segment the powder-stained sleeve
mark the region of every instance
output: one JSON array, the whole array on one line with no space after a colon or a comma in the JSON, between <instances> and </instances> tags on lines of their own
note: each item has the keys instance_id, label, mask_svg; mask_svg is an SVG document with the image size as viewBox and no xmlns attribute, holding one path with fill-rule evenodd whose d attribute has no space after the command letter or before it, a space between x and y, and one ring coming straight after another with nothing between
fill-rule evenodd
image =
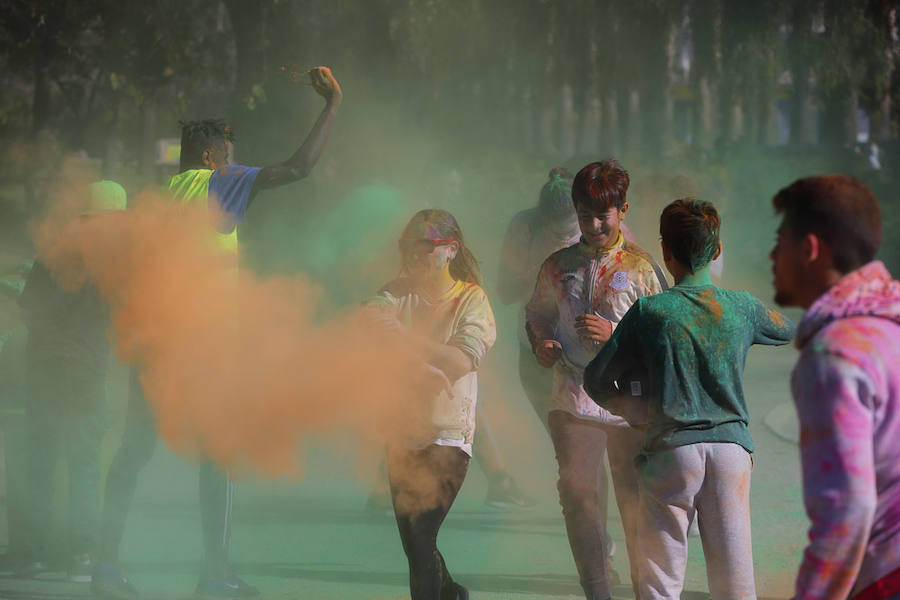
<instances>
[{"instance_id":1,"label":"powder-stained sleeve","mask_svg":"<svg viewBox=\"0 0 900 600\"><path fill-rule=\"evenodd\" d=\"M249 206L256 177L261 169L257 167L249 167L237 165L230 165L218 169L211 175L209 183L209 197L215 201L222 214L223 219L218 228L220 233L227 234L232 232L237 225L243 221Z\"/></svg>"},{"instance_id":2,"label":"powder-stained sleeve","mask_svg":"<svg viewBox=\"0 0 900 600\"><path fill-rule=\"evenodd\" d=\"M533 349L542 341L553 339L559 316L556 295L555 283L552 274L554 267L552 256L543 263L536 282L533 294L525 308L526 320L526 332Z\"/></svg>"},{"instance_id":3,"label":"powder-stained sleeve","mask_svg":"<svg viewBox=\"0 0 900 600\"><path fill-rule=\"evenodd\" d=\"M647 251L631 242L626 242L625 246L630 253L636 256L641 260L636 270L638 279L647 283L643 287L643 293L639 293L638 296L655 294L670 289L663 270L657 263ZM655 282L651 282L650 279L655 279Z\"/></svg>"},{"instance_id":4,"label":"powder-stained sleeve","mask_svg":"<svg viewBox=\"0 0 900 600\"><path fill-rule=\"evenodd\" d=\"M877 504L877 496L873 456L873 387L867 375L854 363L826 352L811 352L802 356L792 376L792 386L800 422L800 448L803 473L803 492L806 511L811 521L809 540L796 581L796 598L802 600L848 598L857 578L871 532Z\"/></svg>"},{"instance_id":5,"label":"powder-stained sleeve","mask_svg":"<svg viewBox=\"0 0 900 600\"><path fill-rule=\"evenodd\" d=\"M640 269L641 285L642 296L658 294L668 287L664 286L665 278L660 279L660 274L655 270L654 265L649 259L643 264Z\"/></svg>"},{"instance_id":6,"label":"powder-stained sleeve","mask_svg":"<svg viewBox=\"0 0 900 600\"><path fill-rule=\"evenodd\" d=\"M779 312L772 309L768 309L757 300L752 298L756 305L756 318L758 325L757 332L754 341L755 344L775 345L782 345L787 343L793 338L795 326L791 320Z\"/></svg>"},{"instance_id":7,"label":"powder-stained sleeve","mask_svg":"<svg viewBox=\"0 0 900 600\"><path fill-rule=\"evenodd\" d=\"M459 316L457 324L446 344L458 348L472 359L473 370L477 370L487 352L493 345L496 339L496 327L493 313L486 295L481 288L477 286L465 300Z\"/></svg>"}]
</instances>

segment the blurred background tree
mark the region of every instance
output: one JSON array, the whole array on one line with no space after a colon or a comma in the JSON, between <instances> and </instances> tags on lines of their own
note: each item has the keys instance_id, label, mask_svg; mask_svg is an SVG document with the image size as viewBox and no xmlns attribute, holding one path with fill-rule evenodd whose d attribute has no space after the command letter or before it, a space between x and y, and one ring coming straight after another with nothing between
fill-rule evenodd
<instances>
[{"instance_id":1,"label":"blurred background tree","mask_svg":"<svg viewBox=\"0 0 900 600\"><path fill-rule=\"evenodd\" d=\"M339 196L374 178L398 179L405 171L421 195L437 199L445 172L462 167L481 174L468 182L490 178L509 196L532 194L547 166L564 162L574 167L593 158L615 155L630 169L644 175L685 173L702 193L741 217L768 210L768 197L791 177L822 170L841 170L865 177L885 199L896 189L899 78L894 75L898 49L897 0L633 0L272 0L244 1L154 0L135 4L103 0L0 0L0 140L0 182L25 186L27 207L40 207L41 182L62 151L84 150L109 174L126 169L146 181L160 180L168 166L158 164L158 140L177 136L177 118L224 115L237 131L237 159L258 164L281 160L291 152L318 111L320 99L296 89L281 67L301 72L318 64L329 64L343 83L347 96L330 161L317 175L319 190L311 193L324 210Z\"/></svg>"}]
</instances>

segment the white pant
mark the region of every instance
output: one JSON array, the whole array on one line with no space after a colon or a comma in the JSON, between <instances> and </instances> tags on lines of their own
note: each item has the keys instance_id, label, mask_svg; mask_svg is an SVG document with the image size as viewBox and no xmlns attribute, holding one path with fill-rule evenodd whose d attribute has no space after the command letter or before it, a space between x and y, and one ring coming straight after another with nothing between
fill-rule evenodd
<instances>
[{"instance_id":1,"label":"white pant","mask_svg":"<svg viewBox=\"0 0 900 600\"><path fill-rule=\"evenodd\" d=\"M700 535L706 560L709 589L713 600L755 600L749 498L752 463L750 454L740 445L731 443L697 443L653 454L639 462L640 506L638 536L641 557L639 571L641 600L679 599L683 588L686 567L689 524L696 514L699 521Z\"/></svg>"}]
</instances>

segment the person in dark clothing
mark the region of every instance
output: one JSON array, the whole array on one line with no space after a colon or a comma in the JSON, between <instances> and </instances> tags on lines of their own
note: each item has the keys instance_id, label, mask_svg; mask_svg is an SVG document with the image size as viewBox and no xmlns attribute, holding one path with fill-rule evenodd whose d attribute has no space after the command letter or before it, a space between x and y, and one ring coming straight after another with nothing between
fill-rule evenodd
<instances>
[{"instance_id":1,"label":"person in dark clothing","mask_svg":"<svg viewBox=\"0 0 900 600\"><path fill-rule=\"evenodd\" d=\"M47 542L52 516L55 467L62 457L66 459L69 477L69 579L76 582L89 582L91 578L91 557L94 553L99 506L100 452L106 409L105 385L109 352L107 334L109 312L90 282L74 290L62 289L39 257L32 267L18 301L27 327L26 366L27 481L29 502L26 513L27 529L23 561L16 574L32 578L50 569L50 551ZM100 181L91 185L92 212L125 209L125 190L116 182ZM80 218L98 218L97 213Z\"/></svg>"}]
</instances>

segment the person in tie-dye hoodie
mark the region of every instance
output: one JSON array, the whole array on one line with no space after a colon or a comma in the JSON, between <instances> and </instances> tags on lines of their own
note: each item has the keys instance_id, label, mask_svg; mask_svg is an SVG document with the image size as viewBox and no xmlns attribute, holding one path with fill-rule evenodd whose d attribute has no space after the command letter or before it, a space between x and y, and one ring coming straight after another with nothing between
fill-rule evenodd
<instances>
[{"instance_id":1,"label":"person in tie-dye hoodie","mask_svg":"<svg viewBox=\"0 0 900 600\"><path fill-rule=\"evenodd\" d=\"M772 253L775 299L780 305L804 307L807 311L798 327L795 342L801 353L793 372L791 386L799 417L804 500L810 521L809 540L796 581L797 600L868 600L900 598L900 282L893 279L881 262L874 260L882 238L881 216L876 198L863 183L849 176L833 175L800 179L777 193L773 200L775 211L783 217Z\"/></svg>"},{"instance_id":2,"label":"person in tie-dye hoodie","mask_svg":"<svg viewBox=\"0 0 900 600\"><path fill-rule=\"evenodd\" d=\"M633 583L637 582L636 537L637 475L632 461L640 449L641 435L627 421L596 405L583 389L583 370L610 337L615 327L637 298L658 293L663 289L649 254L624 239L620 226L628 210L626 195L630 176L614 159L588 164L577 173L572 186L572 197L582 235L578 243L553 253L542 264L533 294L526 306L526 331L538 364L555 370L548 422L559 468L558 489L570 545L587 600L605 600L611 597L607 542L600 500L607 492L600 476L604 455L608 449L616 501L623 519Z\"/></svg>"}]
</instances>

